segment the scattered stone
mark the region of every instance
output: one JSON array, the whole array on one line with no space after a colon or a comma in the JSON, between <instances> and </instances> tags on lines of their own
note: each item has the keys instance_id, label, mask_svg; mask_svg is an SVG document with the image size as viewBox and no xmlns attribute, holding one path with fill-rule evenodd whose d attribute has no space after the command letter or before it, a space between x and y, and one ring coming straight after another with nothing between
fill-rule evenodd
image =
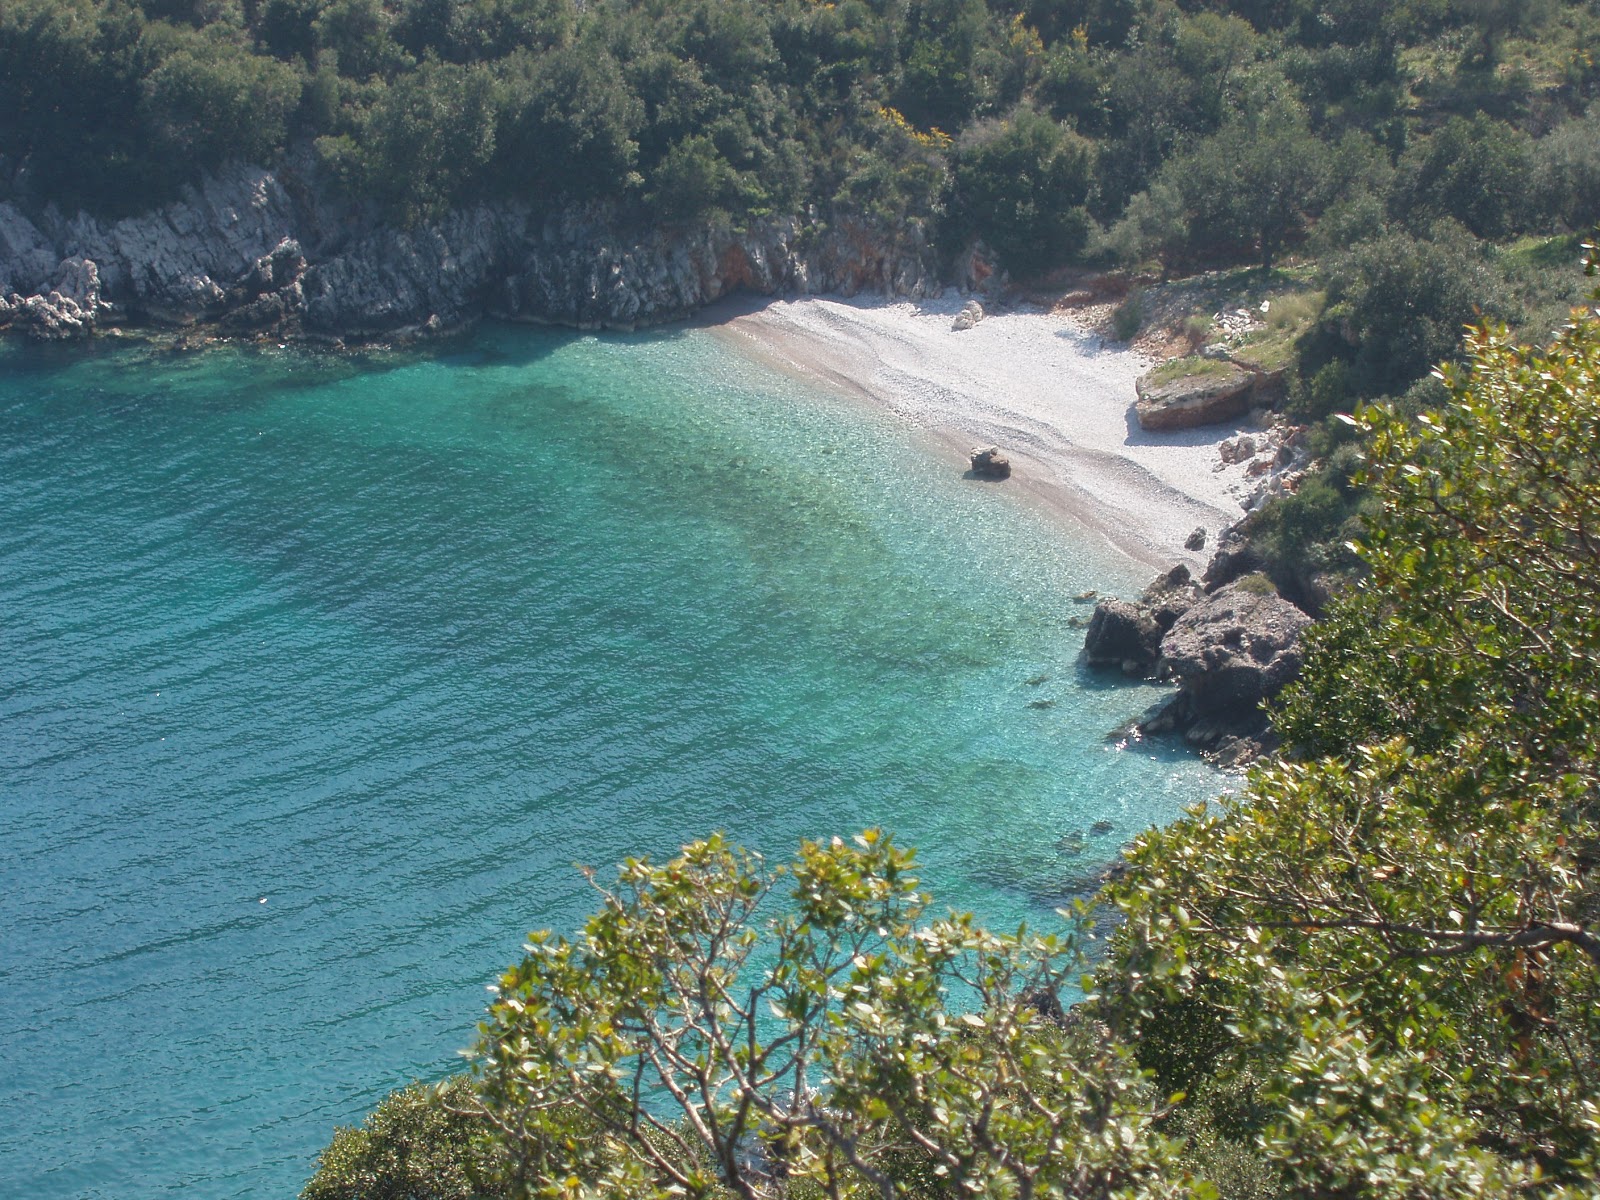
<instances>
[{"instance_id":1,"label":"scattered stone","mask_svg":"<svg viewBox=\"0 0 1600 1200\"><path fill-rule=\"evenodd\" d=\"M1041 685L1050 679L1049 674L1040 674L1024 681L1027 686L1036 687Z\"/></svg>"},{"instance_id":2,"label":"scattered stone","mask_svg":"<svg viewBox=\"0 0 1600 1200\"><path fill-rule=\"evenodd\" d=\"M1203 527L1196 527L1184 542L1185 549L1192 551L1198 551L1204 549L1207 539L1207 530Z\"/></svg>"},{"instance_id":3,"label":"scattered stone","mask_svg":"<svg viewBox=\"0 0 1600 1200\"><path fill-rule=\"evenodd\" d=\"M1075 602L1081 603L1092 602L1098 598L1098 591L1092 589L1076 594L1073 598Z\"/></svg>"},{"instance_id":4,"label":"scattered stone","mask_svg":"<svg viewBox=\"0 0 1600 1200\"><path fill-rule=\"evenodd\" d=\"M964 331L972 328L984 319L985 313L981 304L975 299L969 299L964 305L953 321L952 326L952 331Z\"/></svg>"},{"instance_id":5,"label":"scattered stone","mask_svg":"<svg viewBox=\"0 0 1600 1200\"><path fill-rule=\"evenodd\" d=\"M1012 469L1008 458L995 446L976 448L970 454L971 471L976 478L991 480L1002 480L1010 477Z\"/></svg>"},{"instance_id":6,"label":"scattered stone","mask_svg":"<svg viewBox=\"0 0 1600 1200\"><path fill-rule=\"evenodd\" d=\"M1114 831L1116 825L1111 821L1102 819L1094 822L1090 829L1091 836L1098 837L1107 835Z\"/></svg>"},{"instance_id":7,"label":"scattered stone","mask_svg":"<svg viewBox=\"0 0 1600 1200\"><path fill-rule=\"evenodd\" d=\"M1056 706L1057 701L1053 699L1039 699L1028 702L1028 708L1042 710L1052 708Z\"/></svg>"},{"instance_id":8,"label":"scattered stone","mask_svg":"<svg viewBox=\"0 0 1600 1200\"><path fill-rule=\"evenodd\" d=\"M1229 439L1222 442L1219 447L1219 455L1223 463L1233 465L1253 458L1256 452L1256 442L1249 434L1242 434L1235 439Z\"/></svg>"}]
</instances>

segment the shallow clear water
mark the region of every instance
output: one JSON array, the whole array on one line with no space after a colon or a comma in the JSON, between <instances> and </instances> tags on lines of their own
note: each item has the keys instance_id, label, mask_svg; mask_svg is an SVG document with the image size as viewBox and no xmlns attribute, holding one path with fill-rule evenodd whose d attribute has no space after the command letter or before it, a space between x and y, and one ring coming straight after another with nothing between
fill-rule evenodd
<instances>
[{"instance_id":1,"label":"shallow clear water","mask_svg":"<svg viewBox=\"0 0 1600 1200\"><path fill-rule=\"evenodd\" d=\"M1191 759L1105 740L1156 693L1094 682L1077 668L1082 589L1131 590L1145 574L1097 544L1077 545L1001 488L974 483L895 424L743 361L699 330L619 339L490 329L441 353L361 359L238 349L180 358L142 350L0 351L0 1196L27 1197L292 1197L336 1123L356 1121L388 1088L452 1069L495 977L532 927L573 928L590 907L574 862L606 865L717 829L777 855L801 838L882 825L922 851L930 889L996 924L1045 923L1077 878L1135 832L1215 790L1218 777ZM1097 820L1115 829L1074 843Z\"/></svg>"}]
</instances>

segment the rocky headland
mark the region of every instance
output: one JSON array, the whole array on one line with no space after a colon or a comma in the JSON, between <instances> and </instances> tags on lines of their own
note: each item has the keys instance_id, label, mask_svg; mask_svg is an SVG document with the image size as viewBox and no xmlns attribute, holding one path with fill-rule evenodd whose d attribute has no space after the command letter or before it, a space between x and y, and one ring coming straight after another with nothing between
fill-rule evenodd
<instances>
[{"instance_id":1,"label":"rocky headland","mask_svg":"<svg viewBox=\"0 0 1600 1200\"><path fill-rule=\"evenodd\" d=\"M389 341L455 327L485 315L588 329L627 329L679 319L732 292L926 295L940 289L936 258L917 225L888 229L841 218L825 225L799 217L765 219L740 228L710 224L663 227L631 223L620 209L602 204L543 216L516 202L484 203L451 212L439 222L408 231L386 226L357 207L335 199L308 175L240 165L211 177L159 211L114 221L0 202L0 324L41 340L69 340L126 324L174 328L211 327L227 335L356 342Z\"/></svg>"}]
</instances>

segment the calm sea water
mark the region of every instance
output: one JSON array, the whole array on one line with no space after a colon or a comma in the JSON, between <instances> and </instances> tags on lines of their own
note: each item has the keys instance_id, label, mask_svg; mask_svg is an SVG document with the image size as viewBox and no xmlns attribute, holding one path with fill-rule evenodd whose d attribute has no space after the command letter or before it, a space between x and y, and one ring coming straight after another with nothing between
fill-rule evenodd
<instances>
[{"instance_id":1,"label":"calm sea water","mask_svg":"<svg viewBox=\"0 0 1600 1200\"><path fill-rule=\"evenodd\" d=\"M663 852L715 828L776 855L801 839L883 825L921 850L937 897L1001 924L1046 923L1075 880L1131 834L1217 789L1218 777L1189 758L1108 743L1106 733L1157 697L1155 691L1100 684L1079 672L1078 591L1135 589L1146 573L1046 525L1003 488L975 483L896 425L742 361L701 331L613 339L493 329L438 353L361 359L227 348L184 358L137 349L63 353L0 347L0 1195L24 1198L293 1197L336 1123L357 1121L387 1089L453 1069L495 977L532 927L574 928L591 904L574 865Z\"/></svg>"}]
</instances>

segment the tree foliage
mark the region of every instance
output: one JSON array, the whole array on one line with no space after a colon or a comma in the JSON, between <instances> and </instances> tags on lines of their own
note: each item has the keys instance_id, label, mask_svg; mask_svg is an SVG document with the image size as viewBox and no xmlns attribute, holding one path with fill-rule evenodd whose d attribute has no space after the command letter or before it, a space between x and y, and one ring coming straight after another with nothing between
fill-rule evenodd
<instances>
[{"instance_id":1,"label":"tree foliage","mask_svg":"<svg viewBox=\"0 0 1600 1200\"><path fill-rule=\"evenodd\" d=\"M664 864L630 859L578 939L534 935L525 958L503 977L477 1050L487 1116L498 1131L516 1189L535 1196L768 1195L774 1187L823 1196L1184 1194L1186 1176L1172 1165L1173 1146L1150 1130L1159 1108L1127 1051L1107 1044L1090 1024L1061 1022L1057 990L1079 961L1071 939L988 933L964 913L930 919L911 855L870 830L855 843L804 844L793 864L777 869L713 836ZM560 1132L575 1113L594 1133L579 1141Z\"/></svg>"},{"instance_id":2,"label":"tree foliage","mask_svg":"<svg viewBox=\"0 0 1600 1200\"><path fill-rule=\"evenodd\" d=\"M313 143L332 180L397 224L427 222L470 196L508 197L546 208L605 200L636 220L748 220L775 215L915 222L953 254L981 235L1025 275L1082 258L1088 243L1124 259L1145 249L1170 265L1279 261L1319 233L1330 247L1448 218L1489 239L1586 223L1594 173L1583 114L1600 82L1581 0L1546 3L1543 15L1433 0L1382 6L1363 0L1179 3L1174 0L840 0L657 0L17 0L0 7L0 68L13 118L0 124L0 194L30 207L84 205L114 216L159 202L233 157L300 170ZM1447 81L1414 79L1401 64L1434 60L1439 46L1494 45L1496 54L1530 53L1528 39L1558 35L1539 76L1487 76L1464 55ZM1340 147L1373 146L1383 159L1355 164ZM1091 220L1114 234L1090 240Z\"/></svg>"},{"instance_id":3,"label":"tree foliage","mask_svg":"<svg viewBox=\"0 0 1600 1200\"><path fill-rule=\"evenodd\" d=\"M1492 326L1471 334L1466 365L1442 371L1450 403L1417 421L1378 407L1363 410L1369 485L1377 503L1357 546L1371 576L1310 635L1305 674L1279 722L1301 759L1261 770L1240 795L1141 840L1113 897L1129 918L1102 978L1101 1012L1134 1044L1191 1049L1149 1056L1163 1085L1221 1092L1242 1081L1251 1105L1234 1130L1262 1144L1298 1194L1357 1196L1481 1196L1582 1189L1600 1164L1600 767L1600 612L1591 583L1600 564L1600 313L1588 313L1542 350L1523 348Z\"/></svg>"}]
</instances>

